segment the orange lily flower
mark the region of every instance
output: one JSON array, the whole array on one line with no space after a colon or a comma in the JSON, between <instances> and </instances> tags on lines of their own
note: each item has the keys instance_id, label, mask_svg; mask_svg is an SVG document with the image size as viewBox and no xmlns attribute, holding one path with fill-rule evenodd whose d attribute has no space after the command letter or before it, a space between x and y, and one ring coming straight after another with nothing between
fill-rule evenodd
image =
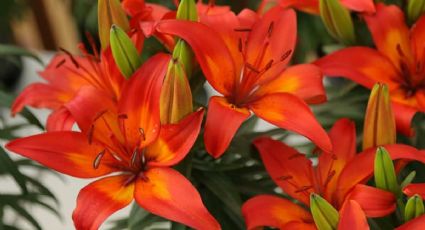
<instances>
[{"instance_id":1,"label":"orange lily flower","mask_svg":"<svg viewBox=\"0 0 425 230\"><path fill-rule=\"evenodd\" d=\"M258 150L268 172L277 185L288 195L308 207L310 203L310 194L315 193L320 195L338 210L342 211L343 207L347 202L356 201L367 217L381 217L393 212L396 206L395 197L392 193L365 185L368 179L372 176L374 164L375 149L369 149L356 155L356 136L354 123L346 119L338 120L329 133L333 146L333 152L329 154L321 154L318 158L317 167L313 167L310 160L292 148L281 142L264 137L255 140L254 144ZM288 224L299 223L306 225L313 223L310 213L299 206L287 200L269 195L263 195L252 198L245 203L242 209L248 228L253 229L260 226L270 226L282 228ZM412 147L401 145L387 145L385 147L393 159L402 158L419 160L425 163L425 155Z\"/></svg>"},{"instance_id":2,"label":"orange lily flower","mask_svg":"<svg viewBox=\"0 0 425 230\"><path fill-rule=\"evenodd\" d=\"M263 13L266 11L269 6L275 5L279 4L282 7L292 7L299 10L312 14L319 14L320 10L319 9L319 0L263 0L259 7L258 12ZM373 0L340 0L341 4L348 9L358 12L375 13L375 8Z\"/></svg>"},{"instance_id":3,"label":"orange lily flower","mask_svg":"<svg viewBox=\"0 0 425 230\"><path fill-rule=\"evenodd\" d=\"M70 130L75 121L67 108L68 103L70 103L78 93L81 88L90 86L104 92L107 96L115 101L118 100L121 93L121 89L125 79L114 62L110 48L107 49L100 54L90 55L81 45L80 47L85 56L74 56L64 50L65 54L59 54L52 59L46 69L40 72L40 76L48 82L44 83L34 83L26 87L16 99L13 104L11 110L13 116L17 113L25 106L30 106L38 108L47 108L54 111L48 117L46 128L48 131L63 130ZM144 40L136 35L132 37L140 51ZM97 49L93 45L93 50Z\"/></svg>"},{"instance_id":4,"label":"orange lily flower","mask_svg":"<svg viewBox=\"0 0 425 230\"><path fill-rule=\"evenodd\" d=\"M100 178L81 190L77 199L77 206L73 214L74 223L77 229L96 229L113 213L131 203L134 198L139 205L152 213L187 225L196 229L220 229L219 225L203 205L200 195L189 181L177 171L170 168L184 158L197 138L203 118L202 110L189 115L176 125L160 125L159 108L159 97L163 79L170 59L169 55L158 54L146 62L124 86L118 105L93 88L83 88L69 109L76 119L82 132L64 131L51 132L10 141L6 146L9 150L34 160L48 167L65 174L81 178L94 178L114 173L114 175Z\"/></svg>"},{"instance_id":5,"label":"orange lily flower","mask_svg":"<svg viewBox=\"0 0 425 230\"><path fill-rule=\"evenodd\" d=\"M403 12L396 6L387 6L383 4L377 4L377 14L365 16L366 22L372 34L377 50L365 47L354 47L346 48L319 59L315 64L322 68L325 74L331 76L341 76L346 77L366 87L371 88L375 83L380 82L387 84L389 88L398 130L406 135L412 135L413 133L410 127L411 120L416 112L425 112L425 43L423 42L425 38L425 16L421 17L409 31L405 21Z\"/></svg>"},{"instance_id":6,"label":"orange lily flower","mask_svg":"<svg viewBox=\"0 0 425 230\"><path fill-rule=\"evenodd\" d=\"M173 20L159 22L156 26L157 31L178 36L185 40L191 46L200 65L208 81L222 96L215 96L210 99L204 137L207 151L214 157L219 157L224 153L238 128L250 115L250 111L265 120L282 128L297 132L309 138L321 148L328 152L332 149L329 139L324 131L305 102L318 103L326 100L322 82L322 76L318 68L309 64L287 67L296 43L296 19L295 12L290 9L273 8L260 19L254 11L244 10L237 16L232 12L216 15L200 15L201 23Z\"/></svg>"}]
</instances>

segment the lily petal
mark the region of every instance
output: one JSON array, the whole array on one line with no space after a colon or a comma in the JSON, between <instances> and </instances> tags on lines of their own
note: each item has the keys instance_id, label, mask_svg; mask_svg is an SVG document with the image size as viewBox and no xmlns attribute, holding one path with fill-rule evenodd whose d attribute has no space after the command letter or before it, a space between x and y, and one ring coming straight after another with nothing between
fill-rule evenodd
<instances>
[{"instance_id":1,"label":"lily petal","mask_svg":"<svg viewBox=\"0 0 425 230\"><path fill-rule=\"evenodd\" d=\"M211 154L213 157L217 158L221 156L227 148L240 125L250 116L250 112L245 108L238 108L234 105L230 104L226 99L222 97L215 96L210 98L208 109L207 120L206 120L204 137L205 145L207 152Z\"/></svg>"},{"instance_id":2,"label":"lily petal","mask_svg":"<svg viewBox=\"0 0 425 230\"><path fill-rule=\"evenodd\" d=\"M353 230L368 230L370 229L364 212L361 207L356 201L352 200L348 200L344 205L341 211L340 212L340 219L338 225L338 229L344 230L348 229Z\"/></svg>"},{"instance_id":3,"label":"lily petal","mask_svg":"<svg viewBox=\"0 0 425 230\"><path fill-rule=\"evenodd\" d=\"M52 112L48 117L46 124L46 129L48 132L57 131L68 131L72 129L73 125L75 122L75 120L71 114L66 108L63 107L59 109Z\"/></svg>"},{"instance_id":4,"label":"lily petal","mask_svg":"<svg viewBox=\"0 0 425 230\"><path fill-rule=\"evenodd\" d=\"M245 58L248 63L260 69L264 67L272 60L280 65L282 70L291 59L292 54L296 44L297 24L295 11L291 9L284 9L280 7L275 7L268 11L258 22L253 25L252 30L249 34L246 47ZM281 57L285 55L284 59ZM286 54L290 51L289 55Z\"/></svg>"},{"instance_id":5,"label":"lily petal","mask_svg":"<svg viewBox=\"0 0 425 230\"><path fill-rule=\"evenodd\" d=\"M390 192L379 189L373 187L360 184L357 184L347 197L347 200L354 200L360 205L367 217L382 217L387 215L395 211L396 205L395 203L396 199L394 195Z\"/></svg>"},{"instance_id":6,"label":"lily petal","mask_svg":"<svg viewBox=\"0 0 425 230\"><path fill-rule=\"evenodd\" d=\"M345 77L358 83L366 87L371 88L377 81L388 85L390 89L398 88L398 83L393 80L398 79L402 80L397 69L396 68L387 57L373 49L364 47L350 47L332 53L314 62L314 64L318 65L326 76L337 77Z\"/></svg>"},{"instance_id":7,"label":"lily petal","mask_svg":"<svg viewBox=\"0 0 425 230\"><path fill-rule=\"evenodd\" d=\"M203 109L202 109L187 116L177 124L170 124L161 126L160 134L157 140L147 147L146 156L150 160L148 164L151 166L169 166L174 165L182 160L187 154L197 139L201 127L204 111Z\"/></svg>"},{"instance_id":8,"label":"lily petal","mask_svg":"<svg viewBox=\"0 0 425 230\"><path fill-rule=\"evenodd\" d=\"M68 175L81 178L92 178L102 176L114 171L116 169L109 167L109 164L112 159L106 155L102 158L102 162L97 169L94 168L93 163L98 155L105 150L104 148L96 143L89 144L86 135L78 132L64 131L52 132L16 139L6 144L6 148L9 150L36 161L47 167Z\"/></svg>"},{"instance_id":9,"label":"lily petal","mask_svg":"<svg viewBox=\"0 0 425 230\"><path fill-rule=\"evenodd\" d=\"M404 187L403 189L403 193L410 197L415 195L416 194L420 195L423 198L421 199L425 199L425 183L416 183L414 184L410 184Z\"/></svg>"},{"instance_id":10,"label":"lily petal","mask_svg":"<svg viewBox=\"0 0 425 230\"><path fill-rule=\"evenodd\" d=\"M131 183L131 177L127 175L121 175L119 176L114 176L103 178L92 183L82 189L77 198L77 205L72 216L76 229L93 230L98 229L103 222L112 214L130 204L134 196L134 183Z\"/></svg>"},{"instance_id":11,"label":"lily petal","mask_svg":"<svg viewBox=\"0 0 425 230\"><path fill-rule=\"evenodd\" d=\"M315 191L314 188L313 174L314 174L311 161L294 149L279 141L277 141L267 137L261 137L256 139L253 143L258 150L266 168L273 181L286 193L290 196L302 202L308 206L310 201L310 193Z\"/></svg>"},{"instance_id":12,"label":"lily petal","mask_svg":"<svg viewBox=\"0 0 425 230\"><path fill-rule=\"evenodd\" d=\"M25 88L16 99L12 105L11 109L12 115L14 115L19 112L27 105L39 108L59 109L61 105L67 101L72 98L68 94L50 85L42 83L34 83Z\"/></svg>"},{"instance_id":13,"label":"lily petal","mask_svg":"<svg viewBox=\"0 0 425 230\"><path fill-rule=\"evenodd\" d=\"M375 8L374 1L372 0L340 0L342 4L348 8L348 9L359 12L374 13L375 13L376 9Z\"/></svg>"},{"instance_id":14,"label":"lily petal","mask_svg":"<svg viewBox=\"0 0 425 230\"><path fill-rule=\"evenodd\" d=\"M376 152L376 148L371 148L361 153L356 155L356 157L346 164L346 166L341 173L338 183L338 198L341 205L345 198L347 193L356 185L365 181L371 177L373 173L374 169L374 161ZM425 163L425 152L421 151L409 146L400 144L395 144L391 145L385 145L384 147L390 154L392 160L402 159L409 160L415 160L420 162Z\"/></svg>"},{"instance_id":15,"label":"lily petal","mask_svg":"<svg viewBox=\"0 0 425 230\"><path fill-rule=\"evenodd\" d=\"M312 225L306 223L312 223L313 221L309 212L289 200L270 195L258 195L245 202L242 207L242 211L246 224L248 230L252 230L261 227L266 226L284 229L301 229L299 228L289 228L290 226L294 227L298 224L304 224L303 227L312 227Z\"/></svg>"},{"instance_id":16,"label":"lily petal","mask_svg":"<svg viewBox=\"0 0 425 230\"><path fill-rule=\"evenodd\" d=\"M330 139L326 133L314 117L314 115L306 103L299 98L289 93L276 93L274 94L270 94L257 99L249 104L249 108L258 116L263 119L281 128L296 132L306 137L316 144L320 148L326 152L331 152L332 146Z\"/></svg>"},{"instance_id":17,"label":"lily petal","mask_svg":"<svg viewBox=\"0 0 425 230\"><path fill-rule=\"evenodd\" d=\"M419 19L412 28L411 31L411 45L415 58L416 61L421 61L424 66L425 50L425 45L423 41L425 40L425 16L423 16L419 18ZM423 66L421 67L424 68Z\"/></svg>"},{"instance_id":18,"label":"lily petal","mask_svg":"<svg viewBox=\"0 0 425 230\"><path fill-rule=\"evenodd\" d=\"M323 195L326 200L333 200L334 194L338 187L338 179L343 169L347 163L355 156L356 152L356 136L355 123L347 119L339 119L334 125L330 131L329 136L332 142L333 148L332 154L321 154L319 158L317 169L321 180L322 186L325 190Z\"/></svg>"},{"instance_id":19,"label":"lily petal","mask_svg":"<svg viewBox=\"0 0 425 230\"><path fill-rule=\"evenodd\" d=\"M264 95L270 93L278 93L282 92L287 93L291 93L303 99L308 103L314 104L321 103L326 101L326 93L322 82L323 80L323 76L321 70L317 66L310 64L302 64L289 67L281 74L276 78L260 86L260 88L256 91L256 95Z\"/></svg>"},{"instance_id":20,"label":"lily petal","mask_svg":"<svg viewBox=\"0 0 425 230\"><path fill-rule=\"evenodd\" d=\"M421 230L425 228L425 215L423 215L421 216L416 218L400 226L401 227L396 228L396 230Z\"/></svg>"},{"instance_id":21,"label":"lily petal","mask_svg":"<svg viewBox=\"0 0 425 230\"><path fill-rule=\"evenodd\" d=\"M186 21L168 20L164 20L158 24L156 29L161 33L171 34L182 38L190 45L208 81L214 88L216 90L226 96L231 95L233 91L236 77L235 65L231 55L225 43L217 32L207 26L200 23Z\"/></svg>"},{"instance_id":22,"label":"lily petal","mask_svg":"<svg viewBox=\"0 0 425 230\"><path fill-rule=\"evenodd\" d=\"M315 14L319 14L319 1L317 0L302 0L304 1L296 0L280 0L280 2L279 2L282 7L293 7L299 10L309 13ZM268 1L272 1L274 0L270 0Z\"/></svg>"},{"instance_id":23,"label":"lily petal","mask_svg":"<svg viewBox=\"0 0 425 230\"><path fill-rule=\"evenodd\" d=\"M397 130L403 134L407 136L412 136L414 135L414 131L411 127L411 123L414 116L418 111L417 110L413 108L399 103L393 102L392 105L393 110L396 121Z\"/></svg>"},{"instance_id":24,"label":"lily petal","mask_svg":"<svg viewBox=\"0 0 425 230\"><path fill-rule=\"evenodd\" d=\"M406 65L413 63L409 37L409 30L405 21L403 12L398 6L392 5L387 6L387 5L380 3L377 6L376 14L370 15L366 15L365 19L369 29L371 31L374 42L380 52L387 56L398 69L401 70L400 61L407 61Z\"/></svg>"},{"instance_id":25,"label":"lily petal","mask_svg":"<svg viewBox=\"0 0 425 230\"><path fill-rule=\"evenodd\" d=\"M220 229L220 225L218 223L205 207L199 194L190 182L183 176L175 170L168 168L151 168L144 175L145 179L140 177L136 182L135 197L136 202L142 207L153 214L184 224L192 228L197 229L215 230Z\"/></svg>"},{"instance_id":26,"label":"lily petal","mask_svg":"<svg viewBox=\"0 0 425 230\"><path fill-rule=\"evenodd\" d=\"M122 131L127 138L128 144L132 146L140 145L140 147L146 146L153 142L157 137L159 133L160 120L159 111L160 113L159 101L162 83L166 73L168 64L170 60L170 55L159 53L147 60L133 75L130 80L127 81L123 89L123 94L119 102L119 114L126 116L125 122L125 126ZM142 140L141 144L138 142Z\"/></svg>"}]
</instances>

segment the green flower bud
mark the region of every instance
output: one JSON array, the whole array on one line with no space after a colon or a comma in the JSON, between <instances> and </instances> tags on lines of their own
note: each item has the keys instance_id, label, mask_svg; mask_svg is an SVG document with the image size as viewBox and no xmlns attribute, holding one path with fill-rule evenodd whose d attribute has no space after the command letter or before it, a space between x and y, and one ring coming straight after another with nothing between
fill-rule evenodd
<instances>
[{"instance_id":1,"label":"green flower bud","mask_svg":"<svg viewBox=\"0 0 425 230\"><path fill-rule=\"evenodd\" d=\"M405 209L404 216L404 221L406 222L419 216L423 214L424 214L424 205L422 199L419 195L416 194L408 199Z\"/></svg>"},{"instance_id":2,"label":"green flower bud","mask_svg":"<svg viewBox=\"0 0 425 230\"><path fill-rule=\"evenodd\" d=\"M407 15L410 22L413 23L425 12L425 1L423 0L409 0L407 4Z\"/></svg>"},{"instance_id":3,"label":"green flower bud","mask_svg":"<svg viewBox=\"0 0 425 230\"><path fill-rule=\"evenodd\" d=\"M196 4L194 0L181 0L177 10L176 19L194 21L198 21L198 16L197 11Z\"/></svg>"},{"instance_id":4,"label":"green flower bud","mask_svg":"<svg viewBox=\"0 0 425 230\"><path fill-rule=\"evenodd\" d=\"M319 4L320 14L325 26L330 34L335 38L345 44L355 44L355 37L354 26L350 14L349 10L342 6L339 0L320 0Z\"/></svg>"},{"instance_id":5,"label":"green flower bud","mask_svg":"<svg viewBox=\"0 0 425 230\"><path fill-rule=\"evenodd\" d=\"M127 34L121 29L117 25L112 25L110 32L110 40L112 53L115 61L122 74L127 78L130 78L133 73L138 69L141 64L141 59L136 48Z\"/></svg>"},{"instance_id":6,"label":"green flower bud","mask_svg":"<svg viewBox=\"0 0 425 230\"><path fill-rule=\"evenodd\" d=\"M111 39L109 35L111 26L115 24L121 28L125 31L129 31L129 24L127 16L122 8L119 0L98 0L98 24L99 36L101 44L102 49L106 49L110 43L109 39Z\"/></svg>"},{"instance_id":7,"label":"green flower bud","mask_svg":"<svg viewBox=\"0 0 425 230\"><path fill-rule=\"evenodd\" d=\"M320 196L314 193L313 192L310 196L310 208L314 221L316 225L319 230L330 230L337 229L338 224L339 220L339 214L337 210L330 204L324 199Z\"/></svg>"},{"instance_id":8,"label":"green flower bud","mask_svg":"<svg viewBox=\"0 0 425 230\"><path fill-rule=\"evenodd\" d=\"M397 179L393 163L388 152L382 147L378 147L375 157L374 168L374 174L376 187L391 192L397 196L400 194L400 188Z\"/></svg>"},{"instance_id":9,"label":"green flower bud","mask_svg":"<svg viewBox=\"0 0 425 230\"><path fill-rule=\"evenodd\" d=\"M409 173L402 182L400 186L402 188L403 188L408 185L412 182L416 175L416 171L413 171Z\"/></svg>"}]
</instances>

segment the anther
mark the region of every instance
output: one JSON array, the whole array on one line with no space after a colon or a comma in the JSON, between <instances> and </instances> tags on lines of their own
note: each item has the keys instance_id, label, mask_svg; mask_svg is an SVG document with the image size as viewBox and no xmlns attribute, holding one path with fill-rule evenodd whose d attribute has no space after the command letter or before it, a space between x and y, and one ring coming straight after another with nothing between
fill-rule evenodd
<instances>
[{"instance_id":1,"label":"anther","mask_svg":"<svg viewBox=\"0 0 425 230\"><path fill-rule=\"evenodd\" d=\"M58 48L63 52L70 58L72 62L76 67L77 68L79 68L80 67L78 63L72 54L68 51L62 48Z\"/></svg>"},{"instance_id":2,"label":"anther","mask_svg":"<svg viewBox=\"0 0 425 230\"><path fill-rule=\"evenodd\" d=\"M88 143L91 144L92 144L93 137L94 131L94 125L91 125L87 133Z\"/></svg>"},{"instance_id":3,"label":"anther","mask_svg":"<svg viewBox=\"0 0 425 230\"><path fill-rule=\"evenodd\" d=\"M245 64L247 68L254 72L258 74L259 73L261 72L255 68L255 67L248 63L247 63Z\"/></svg>"},{"instance_id":4,"label":"anther","mask_svg":"<svg viewBox=\"0 0 425 230\"><path fill-rule=\"evenodd\" d=\"M397 44L396 48L398 53L400 57L405 57L405 55L402 49L400 44Z\"/></svg>"},{"instance_id":5,"label":"anther","mask_svg":"<svg viewBox=\"0 0 425 230\"><path fill-rule=\"evenodd\" d=\"M239 52L243 53L241 52L243 52L243 47L242 40L240 37L238 41L238 46Z\"/></svg>"},{"instance_id":6,"label":"anther","mask_svg":"<svg viewBox=\"0 0 425 230\"><path fill-rule=\"evenodd\" d=\"M265 69L266 70L270 69L274 61L273 59L271 60L266 64Z\"/></svg>"},{"instance_id":7,"label":"anther","mask_svg":"<svg viewBox=\"0 0 425 230\"><path fill-rule=\"evenodd\" d=\"M96 157L93 163L93 167L94 169L98 169L99 166L101 162L101 160L103 157L106 151L105 149L101 151Z\"/></svg>"},{"instance_id":8,"label":"anther","mask_svg":"<svg viewBox=\"0 0 425 230\"><path fill-rule=\"evenodd\" d=\"M331 181L334 176L335 176L336 172L335 170L332 170L328 175L325 182L325 186Z\"/></svg>"},{"instance_id":9,"label":"anther","mask_svg":"<svg viewBox=\"0 0 425 230\"><path fill-rule=\"evenodd\" d=\"M131 166L134 166L136 163L138 156L138 152L139 154L138 148L136 147L133 152L132 156L131 157Z\"/></svg>"},{"instance_id":10,"label":"anther","mask_svg":"<svg viewBox=\"0 0 425 230\"><path fill-rule=\"evenodd\" d=\"M127 114L119 114L118 117L120 119L128 119L128 118Z\"/></svg>"},{"instance_id":11,"label":"anther","mask_svg":"<svg viewBox=\"0 0 425 230\"><path fill-rule=\"evenodd\" d=\"M251 30L251 28L235 28L234 31L237 32L250 32Z\"/></svg>"},{"instance_id":12,"label":"anther","mask_svg":"<svg viewBox=\"0 0 425 230\"><path fill-rule=\"evenodd\" d=\"M141 136L143 141L147 140L146 139L145 132L143 128L139 128L139 132Z\"/></svg>"},{"instance_id":13,"label":"anther","mask_svg":"<svg viewBox=\"0 0 425 230\"><path fill-rule=\"evenodd\" d=\"M305 192L306 191L314 187L312 186L302 186L302 187L296 190L295 193Z\"/></svg>"},{"instance_id":14,"label":"anther","mask_svg":"<svg viewBox=\"0 0 425 230\"><path fill-rule=\"evenodd\" d=\"M280 61L284 61L285 60L291 55L292 51L293 50L289 50L285 52L281 57Z\"/></svg>"},{"instance_id":15,"label":"anther","mask_svg":"<svg viewBox=\"0 0 425 230\"><path fill-rule=\"evenodd\" d=\"M274 22L271 22L268 29L267 36L270 38L272 34L274 27Z\"/></svg>"},{"instance_id":16,"label":"anther","mask_svg":"<svg viewBox=\"0 0 425 230\"><path fill-rule=\"evenodd\" d=\"M275 179L280 180L284 181L289 180L293 178L293 176L289 175L284 175L286 176L281 176Z\"/></svg>"},{"instance_id":17,"label":"anther","mask_svg":"<svg viewBox=\"0 0 425 230\"><path fill-rule=\"evenodd\" d=\"M66 59L64 59L60 61L55 67L56 68L58 68L62 66L66 61Z\"/></svg>"},{"instance_id":18,"label":"anther","mask_svg":"<svg viewBox=\"0 0 425 230\"><path fill-rule=\"evenodd\" d=\"M112 152L109 153L118 161L122 161L122 158L117 155L119 154Z\"/></svg>"}]
</instances>

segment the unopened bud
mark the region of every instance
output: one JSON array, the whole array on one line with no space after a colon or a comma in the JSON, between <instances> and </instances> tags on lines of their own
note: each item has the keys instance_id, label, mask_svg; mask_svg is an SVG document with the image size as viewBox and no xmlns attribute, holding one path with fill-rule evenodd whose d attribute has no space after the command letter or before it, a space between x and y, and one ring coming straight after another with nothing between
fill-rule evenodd
<instances>
[{"instance_id":1,"label":"unopened bud","mask_svg":"<svg viewBox=\"0 0 425 230\"><path fill-rule=\"evenodd\" d=\"M424 209L424 205L421 196L420 196L416 194L408 199L405 209L404 216L404 221L406 222L419 216L423 214L424 214L425 210Z\"/></svg>"},{"instance_id":2,"label":"unopened bud","mask_svg":"<svg viewBox=\"0 0 425 230\"><path fill-rule=\"evenodd\" d=\"M397 196L401 193L400 188L397 179L392 159L391 159L389 154L384 147L378 147L376 151L375 159L374 164L374 175L376 187L391 192Z\"/></svg>"},{"instance_id":3,"label":"unopened bud","mask_svg":"<svg viewBox=\"0 0 425 230\"><path fill-rule=\"evenodd\" d=\"M339 0L320 0L319 4L320 14L325 26L330 34L335 38L345 44L355 44L355 36L354 27L351 16L349 10L342 6Z\"/></svg>"},{"instance_id":4,"label":"unopened bud","mask_svg":"<svg viewBox=\"0 0 425 230\"><path fill-rule=\"evenodd\" d=\"M418 20L421 15L425 12L425 1L423 0L409 0L407 3L407 15L410 22L413 23Z\"/></svg>"},{"instance_id":5,"label":"unopened bud","mask_svg":"<svg viewBox=\"0 0 425 230\"><path fill-rule=\"evenodd\" d=\"M328 230L337 229L338 224L339 220L339 214L337 210L330 204L324 199L320 196L314 193L313 192L310 196L310 209L315 223L317 228L320 230Z\"/></svg>"},{"instance_id":6,"label":"unopened bud","mask_svg":"<svg viewBox=\"0 0 425 230\"><path fill-rule=\"evenodd\" d=\"M119 0L98 0L98 24L99 36L101 44L102 49L106 49L110 43L110 29L113 25L117 25L125 31L129 31L129 24L127 16L122 8Z\"/></svg>"},{"instance_id":7,"label":"unopened bud","mask_svg":"<svg viewBox=\"0 0 425 230\"><path fill-rule=\"evenodd\" d=\"M189 82L186 76L185 71L181 63L176 59L171 60L169 65L167 74L164 81L161 92L160 101L160 116L162 124L174 124L179 122L180 120L193 111L192 96Z\"/></svg>"},{"instance_id":8,"label":"unopened bud","mask_svg":"<svg viewBox=\"0 0 425 230\"><path fill-rule=\"evenodd\" d=\"M138 69L141 64L141 59L139 55L138 51L132 41L126 33L116 25L112 25L110 32L110 40L112 53L115 61L122 74L127 78L130 78L133 73Z\"/></svg>"},{"instance_id":9,"label":"unopened bud","mask_svg":"<svg viewBox=\"0 0 425 230\"><path fill-rule=\"evenodd\" d=\"M197 11L195 0L181 0L177 10L176 19L193 21L197 21L198 20L198 16Z\"/></svg>"},{"instance_id":10,"label":"unopened bud","mask_svg":"<svg viewBox=\"0 0 425 230\"><path fill-rule=\"evenodd\" d=\"M394 115L392 109L389 92L387 85L379 83L376 83L373 88L370 95L365 117L364 125L363 148L364 150L371 147L375 147L388 144L392 144L396 143L396 127Z\"/></svg>"}]
</instances>

